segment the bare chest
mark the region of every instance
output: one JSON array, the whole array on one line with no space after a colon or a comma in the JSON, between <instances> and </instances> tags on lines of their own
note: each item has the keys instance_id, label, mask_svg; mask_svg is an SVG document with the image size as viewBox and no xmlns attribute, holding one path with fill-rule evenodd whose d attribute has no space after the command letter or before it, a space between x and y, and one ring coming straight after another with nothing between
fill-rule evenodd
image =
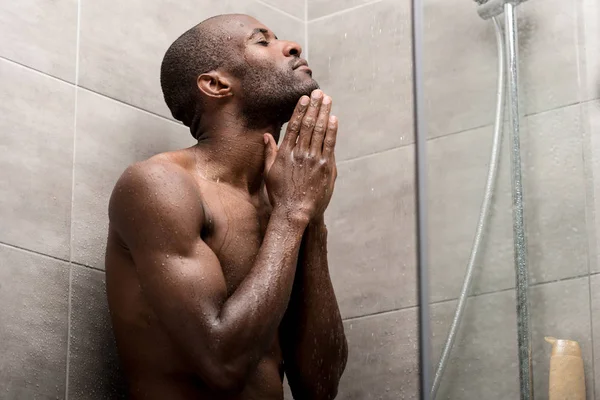
<instances>
[{"instance_id":1,"label":"bare chest","mask_svg":"<svg viewBox=\"0 0 600 400\"><path fill-rule=\"evenodd\" d=\"M205 214L205 228L201 234L205 243L210 247L219 259L227 284L228 292L232 294L250 271L253 265L261 245L268 222L270 210L267 202L263 197L251 198L246 197L227 189L212 190L210 195L203 194Z\"/></svg>"}]
</instances>

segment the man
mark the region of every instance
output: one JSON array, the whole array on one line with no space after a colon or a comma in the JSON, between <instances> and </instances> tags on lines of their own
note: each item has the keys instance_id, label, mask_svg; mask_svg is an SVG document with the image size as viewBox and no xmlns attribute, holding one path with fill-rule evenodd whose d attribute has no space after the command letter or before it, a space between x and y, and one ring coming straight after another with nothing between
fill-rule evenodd
<instances>
[{"instance_id":1,"label":"man","mask_svg":"<svg viewBox=\"0 0 600 400\"><path fill-rule=\"evenodd\" d=\"M188 126L199 144L190 148L158 155L128 168L116 184L109 205L110 224L106 258L107 294L119 352L129 383L131 399L283 399L282 381L285 372L295 399L333 399L347 359L347 346L340 315L328 271L324 212L330 201L336 176L334 152L338 120L330 115L331 99L319 90L297 43L279 40L266 26L246 15L223 15L206 20L179 37L166 52L161 69L161 82L165 99L174 116ZM276 147L282 125L290 120L280 147Z\"/></svg>"}]
</instances>

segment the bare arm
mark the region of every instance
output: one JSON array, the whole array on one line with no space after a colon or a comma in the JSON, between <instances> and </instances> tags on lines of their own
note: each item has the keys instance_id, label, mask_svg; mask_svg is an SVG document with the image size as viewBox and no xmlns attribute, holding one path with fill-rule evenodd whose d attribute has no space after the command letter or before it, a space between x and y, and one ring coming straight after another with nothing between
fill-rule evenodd
<instances>
[{"instance_id":1,"label":"bare arm","mask_svg":"<svg viewBox=\"0 0 600 400\"><path fill-rule=\"evenodd\" d=\"M341 317L329 273L327 258L327 230L321 217L308 225L305 232L299 256L299 262L290 303L282 325L281 335L284 353L286 374L295 399L300 400L306 399L323 400L334 399L337 394L338 385L347 361L347 344Z\"/></svg>"},{"instance_id":2,"label":"bare arm","mask_svg":"<svg viewBox=\"0 0 600 400\"><path fill-rule=\"evenodd\" d=\"M111 201L111 222L131 250L143 292L168 333L207 384L220 391L234 391L242 388L245 380L273 340L287 305L292 287L301 235L306 223L300 219L289 218L281 213L274 213L271 218L263 242L251 271L235 292L228 297L226 284L218 258L201 239L199 233L202 228L202 213L199 196L191 179L171 165L142 165L129 169L117 185Z\"/></svg>"},{"instance_id":3,"label":"bare arm","mask_svg":"<svg viewBox=\"0 0 600 400\"><path fill-rule=\"evenodd\" d=\"M277 155L266 180L274 207L262 244L250 272L233 294L228 295L223 272L216 256L199 236L204 222L200 194L193 177L176 165L165 162L150 161L130 167L119 180L112 194L109 211L111 224L131 250L143 292L169 335L187 357L205 383L217 391L234 391L243 389L245 381L274 339L290 298L302 234L308 222L321 207L322 191L309 191L310 187L320 188L329 177L319 164L306 158L296 139L302 118L314 114L315 104L309 106L299 103L281 148Z\"/></svg>"},{"instance_id":4,"label":"bare arm","mask_svg":"<svg viewBox=\"0 0 600 400\"><path fill-rule=\"evenodd\" d=\"M286 374L295 399L328 400L336 397L339 382L347 361L347 345L341 317L329 273L327 257L327 233L322 212L309 223L304 235L299 256L299 262L290 303L282 324L280 335L284 354ZM334 149L337 132L337 120L329 121L331 102L329 98L322 104L311 142L314 152L318 152L323 145L322 151L330 156L330 162L334 171L329 184L328 196L331 197L336 176L335 167Z\"/></svg>"}]
</instances>

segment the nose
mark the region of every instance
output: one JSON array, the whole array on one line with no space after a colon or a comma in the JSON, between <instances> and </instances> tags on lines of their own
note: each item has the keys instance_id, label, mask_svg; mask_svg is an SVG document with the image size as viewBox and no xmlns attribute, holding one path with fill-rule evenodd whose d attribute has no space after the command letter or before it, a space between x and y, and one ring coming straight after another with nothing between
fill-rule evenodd
<instances>
[{"instance_id":1,"label":"nose","mask_svg":"<svg viewBox=\"0 0 600 400\"><path fill-rule=\"evenodd\" d=\"M283 48L284 55L287 57L292 56L298 57L300 56L302 52L302 48L298 43L290 41L286 41L286 42Z\"/></svg>"}]
</instances>

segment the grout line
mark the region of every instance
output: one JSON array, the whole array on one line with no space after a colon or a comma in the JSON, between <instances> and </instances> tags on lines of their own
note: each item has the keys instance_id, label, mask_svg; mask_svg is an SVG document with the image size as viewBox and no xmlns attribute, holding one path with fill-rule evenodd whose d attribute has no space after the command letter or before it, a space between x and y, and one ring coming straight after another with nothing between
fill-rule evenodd
<instances>
[{"instance_id":1,"label":"grout line","mask_svg":"<svg viewBox=\"0 0 600 400\"><path fill-rule=\"evenodd\" d=\"M78 107L78 102L79 64L80 42L81 2L84 0L78 0L77 5L76 51L75 66L75 96L73 128L73 144L72 167L71 205L70 214L69 249L69 278L68 301L68 319L66 361L65 400L68 400L69 396L70 357L71 335L72 298L72 290L73 268L72 264L73 256L73 215L75 192L75 172L76 150L77 127Z\"/></svg>"},{"instance_id":2,"label":"grout line","mask_svg":"<svg viewBox=\"0 0 600 400\"><path fill-rule=\"evenodd\" d=\"M411 305L394 309L385 310L353 317L345 318L344 321L351 321L363 318L390 314L396 312L418 308L418 305ZM535 287L569 281L572 280L584 278L588 278L593 275L600 274L597 272L593 274L586 274L580 275L544 282L540 282L530 285L529 288ZM473 294L468 296L469 299L490 295L502 293L515 290L514 286L509 288L506 288L497 290ZM429 303L429 306L458 301L458 298L452 298L450 299L438 300Z\"/></svg>"},{"instance_id":3,"label":"grout line","mask_svg":"<svg viewBox=\"0 0 600 400\"><path fill-rule=\"evenodd\" d=\"M581 104L579 115L582 125L582 157L584 169L585 193L585 208L587 233L586 237L587 241L588 269L588 312L590 325L591 359L592 374L591 374L593 393L597 391L596 370L594 348L594 334L593 311L592 305L593 301L591 272L592 267L596 267L598 260L596 252L597 248L596 243L597 232L595 230L595 223L597 215L594 205L594 177L592 150L591 123L585 106L588 101L583 101L584 94L587 94L587 77L583 74L583 70L587 65L587 61L585 52L581 52L580 45L585 38L585 21L582 21L583 6L578 3L574 5L576 18L575 30L576 44L575 43L577 66L577 77L579 92L579 97Z\"/></svg>"},{"instance_id":4,"label":"grout line","mask_svg":"<svg viewBox=\"0 0 600 400\"><path fill-rule=\"evenodd\" d=\"M58 261L93 270L105 273L103 269L96 267L84 264L74 261L69 262L69 260L50 255L40 252L23 247L15 245L0 241L0 247L4 246L13 250L16 250L28 253Z\"/></svg>"},{"instance_id":5,"label":"grout line","mask_svg":"<svg viewBox=\"0 0 600 400\"><path fill-rule=\"evenodd\" d=\"M306 22L299 18L280 9L272 5L261 0L253 0L256 2L260 4L278 12L282 14L299 22L305 23L303 22Z\"/></svg>"},{"instance_id":6,"label":"grout line","mask_svg":"<svg viewBox=\"0 0 600 400\"><path fill-rule=\"evenodd\" d=\"M99 92L93 90L83 86L78 86L78 89L88 92L92 94L112 100L121 104L150 115L164 120L175 124L181 126L185 128L185 126L180 122L151 111L147 110L131 104L124 101Z\"/></svg>"},{"instance_id":7,"label":"grout line","mask_svg":"<svg viewBox=\"0 0 600 400\"><path fill-rule=\"evenodd\" d=\"M54 260L59 261L66 263L69 263L69 261L55 256L50 255L23 247L16 245L0 241L0 246L3 246L11 249L33 254Z\"/></svg>"},{"instance_id":8,"label":"grout line","mask_svg":"<svg viewBox=\"0 0 600 400\"><path fill-rule=\"evenodd\" d=\"M0 60L19 66L39 74L44 75L44 76L57 81L73 86L73 82L68 81L64 79L47 73L16 61L5 57L0 55Z\"/></svg>"},{"instance_id":9,"label":"grout line","mask_svg":"<svg viewBox=\"0 0 600 400\"><path fill-rule=\"evenodd\" d=\"M94 90L65 80L46 73L26 65L20 63L2 56L0 56L0 60L4 60L5 61L19 66L35 73L41 74L48 78L73 86L79 90L83 90L94 94L104 98L109 99L132 108L136 110L159 118L178 125L184 126L183 124L177 121L154 112L147 110L110 96L106 94L101 93ZM79 79L77 70L76 83ZM78 66L75 67L78 69Z\"/></svg>"},{"instance_id":10,"label":"grout line","mask_svg":"<svg viewBox=\"0 0 600 400\"><path fill-rule=\"evenodd\" d=\"M372 0L362 4L348 8L328 14L324 16L319 17L309 21L307 20L308 23L316 22L324 20L340 15L350 12L378 3L385 1L383 0Z\"/></svg>"},{"instance_id":11,"label":"grout line","mask_svg":"<svg viewBox=\"0 0 600 400\"><path fill-rule=\"evenodd\" d=\"M309 60L309 45L308 24L308 0L304 0L304 28L305 54L305 58L308 62Z\"/></svg>"},{"instance_id":12,"label":"grout line","mask_svg":"<svg viewBox=\"0 0 600 400\"><path fill-rule=\"evenodd\" d=\"M374 156L394 150L414 145L414 140L410 142L386 149L339 161L337 162L338 166L351 161L355 161ZM447 133L427 139L428 142L432 142L452 136L484 128L493 128L493 124L487 124L471 127L458 131ZM577 105L584 105L589 102L597 101L600 99L593 99L580 102L579 101L558 106L550 109L539 111L522 116L527 118L541 115L542 114L559 110L565 108Z\"/></svg>"}]
</instances>

